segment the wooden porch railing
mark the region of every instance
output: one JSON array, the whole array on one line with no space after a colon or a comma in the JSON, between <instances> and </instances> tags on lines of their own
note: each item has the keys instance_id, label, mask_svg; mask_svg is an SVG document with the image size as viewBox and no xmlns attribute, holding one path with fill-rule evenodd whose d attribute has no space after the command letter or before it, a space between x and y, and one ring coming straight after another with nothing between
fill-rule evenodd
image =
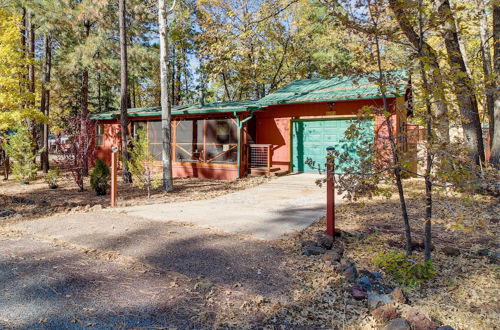
<instances>
[{"instance_id":1,"label":"wooden porch railing","mask_svg":"<svg viewBox=\"0 0 500 330\"><path fill-rule=\"evenodd\" d=\"M248 165L250 172L255 171L259 172L265 171L267 175L270 175L271 165L271 158L272 144L249 144L248 147L248 152L249 158Z\"/></svg>"}]
</instances>

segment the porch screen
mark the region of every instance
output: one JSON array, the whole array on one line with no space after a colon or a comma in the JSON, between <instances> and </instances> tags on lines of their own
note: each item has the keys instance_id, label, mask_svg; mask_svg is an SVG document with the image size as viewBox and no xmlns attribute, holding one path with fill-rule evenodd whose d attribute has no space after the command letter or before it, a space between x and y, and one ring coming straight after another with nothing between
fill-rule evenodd
<instances>
[{"instance_id":1,"label":"porch screen","mask_svg":"<svg viewBox=\"0 0 500 330\"><path fill-rule=\"evenodd\" d=\"M176 161L181 162L227 163L236 163L237 159L237 127L235 122L230 119L191 119L187 120L178 121L176 126L175 157Z\"/></svg>"}]
</instances>

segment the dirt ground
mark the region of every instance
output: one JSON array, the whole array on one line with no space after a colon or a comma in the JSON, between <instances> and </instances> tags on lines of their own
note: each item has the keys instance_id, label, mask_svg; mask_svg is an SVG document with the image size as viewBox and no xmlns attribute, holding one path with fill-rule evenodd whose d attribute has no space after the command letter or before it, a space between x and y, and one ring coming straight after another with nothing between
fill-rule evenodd
<instances>
[{"instance_id":1,"label":"dirt ground","mask_svg":"<svg viewBox=\"0 0 500 330\"><path fill-rule=\"evenodd\" d=\"M0 226L0 306L0 327L56 327L79 328L83 327L214 328L293 328L376 329L381 327L370 315L366 300L354 300L350 292L350 286L338 272L320 256L303 256L301 242L310 239L325 228L324 219L294 237L272 242L255 241L242 236L229 235L178 223L158 224L150 221L145 230L124 234L120 231L112 238L103 237L99 244L88 246L89 236L67 241L51 237L43 237L16 229L8 222ZM498 225L500 217L499 199L481 196L469 198L450 194L446 197L436 197L433 224L433 263L438 272L435 278L416 288L405 290L411 305L423 312L439 325L449 324L456 329L496 329L500 310L498 299L500 291L498 265L476 253L481 249L499 250ZM347 203L337 207L336 229L351 233L336 239L345 245L345 256L354 260L359 268L377 271L373 261L380 251L403 251L402 225L397 196ZM210 193L221 193L259 183L254 179L236 182L197 181L190 179L183 190L178 180L178 195L171 198L205 198ZM415 242L422 240L424 206L423 185L420 180L407 180L408 203ZM20 192L9 183L0 186L4 195L12 193L19 197L38 196L42 198L44 193ZM442 251L448 245L460 250L459 256L448 256ZM113 221L123 221L123 232L127 230L126 221L136 221L118 213ZM16 221L33 221L40 214L32 214ZM81 199L81 205L87 205L93 197L87 191L88 199ZM422 259L422 251L416 250L413 257L417 260ZM127 199L124 203L140 203L145 200ZM76 213L84 220L90 213ZM390 275L384 274L384 279L391 283ZM61 197L60 202L76 203ZM169 198L159 193L154 198ZM70 190L66 198L77 193Z\"/></svg>"}]
</instances>

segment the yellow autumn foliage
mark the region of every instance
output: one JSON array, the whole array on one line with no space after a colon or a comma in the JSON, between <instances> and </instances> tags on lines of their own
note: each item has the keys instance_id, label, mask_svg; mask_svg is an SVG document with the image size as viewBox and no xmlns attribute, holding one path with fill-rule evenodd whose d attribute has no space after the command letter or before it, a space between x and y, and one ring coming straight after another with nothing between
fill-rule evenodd
<instances>
[{"instance_id":1,"label":"yellow autumn foliage","mask_svg":"<svg viewBox=\"0 0 500 330\"><path fill-rule=\"evenodd\" d=\"M29 63L28 59L24 55L21 43L20 27L21 17L8 7L1 7L0 10L0 131L12 128L17 124L27 119L41 121L44 116L32 106L27 105L33 104L35 96L26 90L25 76L26 68Z\"/></svg>"}]
</instances>

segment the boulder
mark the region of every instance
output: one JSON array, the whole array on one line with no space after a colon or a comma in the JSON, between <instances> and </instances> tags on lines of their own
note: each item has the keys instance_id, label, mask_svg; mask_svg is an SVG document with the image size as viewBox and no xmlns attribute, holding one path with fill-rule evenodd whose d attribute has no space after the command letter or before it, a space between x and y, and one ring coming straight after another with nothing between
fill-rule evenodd
<instances>
[{"instance_id":1,"label":"boulder","mask_svg":"<svg viewBox=\"0 0 500 330\"><path fill-rule=\"evenodd\" d=\"M396 287L391 293L390 296L393 301L401 304L405 304L407 300L405 295L403 291L400 287Z\"/></svg>"},{"instance_id":2,"label":"boulder","mask_svg":"<svg viewBox=\"0 0 500 330\"><path fill-rule=\"evenodd\" d=\"M363 289L363 290L367 292L371 291L372 287L372 283L368 277L367 276L363 276L358 279L358 285L360 285Z\"/></svg>"},{"instance_id":3,"label":"boulder","mask_svg":"<svg viewBox=\"0 0 500 330\"><path fill-rule=\"evenodd\" d=\"M403 318L395 318L397 319L393 319L388 322L385 328L387 330L410 330L410 327L407 321Z\"/></svg>"},{"instance_id":4,"label":"boulder","mask_svg":"<svg viewBox=\"0 0 500 330\"><path fill-rule=\"evenodd\" d=\"M320 245L326 249L331 249L333 245L334 240L333 237L330 236L325 234L318 238L318 241L319 245Z\"/></svg>"},{"instance_id":5,"label":"boulder","mask_svg":"<svg viewBox=\"0 0 500 330\"><path fill-rule=\"evenodd\" d=\"M455 257L459 255L460 255L460 250L457 248L451 246L447 246L443 248L442 247L442 251L445 255Z\"/></svg>"},{"instance_id":6,"label":"boulder","mask_svg":"<svg viewBox=\"0 0 500 330\"><path fill-rule=\"evenodd\" d=\"M437 326L431 319L422 313L418 312L415 308L411 308L409 309L408 309L405 316L408 322L414 330L435 330Z\"/></svg>"},{"instance_id":7,"label":"boulder","mask_svg":"<svg viewBox=\"0 0 500 330\"><path fill-rule=\"evenodd\" d=\"M357 285L353 286L351 290L353 298L357 300L367 299L367 293L363 291L363 289L359 286L355 286Z\"/></svg>"},{"instance_id":8,"label":"boulder","mask_svg":"<svg viewBox=\"0 0 500 330\"><path fill-rule=\"evenodd\" d=\"M4 209L6 210L0 210L0 218L7 217L14 215L16 212L14 210L8 209Z\"/></svg>"},{"instance_id":9,"label":"boulder","mask_svg":"<svg viewBox=\"0 0 500 330\"><path fill-rule=\"evenodd\" d=\"M368 293L368 306L370 309L374 309L381 305L385 305L389 304L393 301L392 300L389 295L383 294L372 293Z\"/></svg>"},{"instance_id":10,"label":"boulder","mask_svg":"<svg viewBox=\"0 0 500 330\"><path fill-rule=\"evenodd\" d=\"M389 321L389 320L397 318L401 315L400 314L397 310L395 306L385 305L386 306L381 306L375 309L371 312L371 314L376 321L380 323Z\"/></svg>"}]
</instances>

